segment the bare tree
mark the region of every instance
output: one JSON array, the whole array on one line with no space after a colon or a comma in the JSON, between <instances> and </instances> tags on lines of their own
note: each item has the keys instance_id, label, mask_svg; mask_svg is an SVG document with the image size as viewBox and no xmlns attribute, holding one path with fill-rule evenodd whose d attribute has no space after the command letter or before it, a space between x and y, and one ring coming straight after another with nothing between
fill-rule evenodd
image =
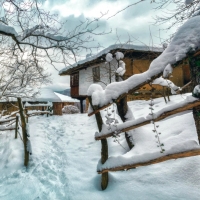
<instances>
[{"instance_id":1,"label":"bare tree","mask_svg":"<svg viewBox=\"0 0 200 200\"><path fill-rule=\"evenodd\" d=\"M179 27L188 19L194 16L199 15L200 11L200 1L198 0L160 0L158 1L154 1L154 2L156 5L156 10L162 10L163 12L162 16L160 15L158 15L155 19L157 24L166 23L167 23L170 25L166 28L169 29L175 26L175 27Z\"/></svg>"},{"instance_id":2,"label":"bare tree","mask_svg":"<svg viewBox=\"0 0 200 200\"><path fill-rule=\"evenodd\" d=\"M42 8L42 0L1 0L0 16L1 14L0 23L0 41L1 45L0 50L0 65L4 67L1 68L3 76L1 74L1 95L11 96L20 94L23 90L18 90L18 93L10 92L10 88L15 91L17 90L14 86L20 87L24 89L26 84L32 86L40 81L45 82L47 76L42 68L48 64L55 66L58 63L63 63L66 65L70 65L70 60L75 59L76 61L76 56L84 49L89 49L93 48L90 44L93 40L92 35L98 35L105 34L105 32L98 32L99 25L98 24L98 20L105 14L103 14L97 19L90 20L88 19L79 23L74 29L66 29L67 25L67 22L61 22L57 20L58 16L50 13Z\"/></svg>"},{"instance_id":3,"label":"bare tree","mask_svg":"<svg viewBox=\"0 0 200 200\"><path fill-rule=\"evenodd\" d=\"M155 18L155 24L159 25L164 23L168 24L166 29L170 29L173 27L179 27L188 19L192 17L200 14L200 0L139 0L125 7L118 11L113 15L107 18L109 19L126 10L133 6L137 6L138 4L146 2L151 3L155 5L154 9L157 11L161 11L162 14L158 14Z\"/></svg>"},{"instance_id":4,"label":"bare tree","mask_svg":"<svg viewBox=\"0 0 200 200\"><path fill-rule=\"evenodd\" d=\"M41 86L41 84L45 84L49 82L50 82L49 75L49 74L45 72L43 67L39 64L28 57L26 59L22 59L18 57L13 58L13 56L8 54L4 56L6 57L1 56L0 69L0 98L3 99L10 97L28 97L33 96L36 92L37 94L36 90L34 93L34 88L37 88Z\"/></svg>"}]
</instances>

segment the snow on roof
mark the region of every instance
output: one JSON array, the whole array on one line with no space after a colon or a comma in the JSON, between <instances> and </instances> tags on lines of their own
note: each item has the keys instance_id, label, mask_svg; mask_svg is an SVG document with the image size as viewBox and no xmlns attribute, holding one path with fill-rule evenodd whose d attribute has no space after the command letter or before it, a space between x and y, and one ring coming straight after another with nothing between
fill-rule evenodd
<instances>
[{"instance_id":1,"label":"snow on roof","mask_svg":"<svg viewBox=\"0 0 200 200\"><path fill-rule=\"evenodd\" d=\"M26 101L33 102L37 101L40 102L80 102L76 99L74 99L68 96L63 95L53 92L53 90L45 88L42 88L36 96L32 98L22 98L22 101ZM8 100L0 100L0 102L8 102L6 101L12 102L16 102L17 100L17 98L11 97L9 97Z\"/></svg>"},{"instance_id":2,"label":"snow on roof","mask_svg":"<svg viewBox=\"0 0 200 200\"><path fill-rule=\"evenodd\" d=\"M94 91L92 95L92 100L94 96L93 105L102 106L112 102L113 100L118 98L122 94L126 93L146 81L151 80L151 77L163 72L163 71L168 64L172 65L186 57L188 52L192 50L196 51L196 50L200 48L200 28L199 24L200 20L200 16L195 16L183 24L176 33L170 44L168 46L162 53L162 54L152 61L149 68L146 72L139 74L132 75L132 76L124 81L120 82L114 82L106 86L105 90L99 91ZM95 98L97 96L101 96L101 99Z\"/></svg>"},{"instance_id":3,"label":"snow on roof","mask_svg":"<svg viewBox=\"0 0 200 200\"><path fill-rule=\"evenodd\" d=\"M79 100L72 98L68 96L64 95L54 92L63 102L81 102Z\"/></svg>"},{"instance_id":4,"label":"snow on roof","mask_svg":"<svg viewBox=\"0 0 200 200\"><path fill-rule=\"evenodd\" d=\"M41 88L43 89L40 89L39 93L33 98L28 101L42 101L57 102L62 102L62 100L55 94L54 94L53 90L45 88Z\"/></svg>"},{"instance_id":5,"label":"snow on roof","mask_svg":"<svg viewBox=\"0 0 200 200\"><path fill-rule=\"evenodd\" d=\"M70 65L66 67L59 71L59 73L60 75L65 72L69 69L76 67L79 65L83 64L90 61L94 60L99 57L110 52L111 50L118 49L132 50L141 51L145 51L162 52L163 50L163 48L156 47L152 47L143 45L139 45L125 44L114 44L101 51L97 54L86 58L87 59L81 60L77 62L72 65Z\"/></svg>"}]
</instances>

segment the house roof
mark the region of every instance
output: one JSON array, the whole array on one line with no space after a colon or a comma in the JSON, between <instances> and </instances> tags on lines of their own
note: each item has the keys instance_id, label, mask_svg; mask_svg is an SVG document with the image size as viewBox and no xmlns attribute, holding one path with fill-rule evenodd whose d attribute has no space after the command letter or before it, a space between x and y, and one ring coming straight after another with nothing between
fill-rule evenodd
<instances>
[{"instance_id":1,"label":"house roof","mask_svg":"<svg viewBox=\"0 0 200 200\"><path fill-rule=\"evenodd\" d=\"M35 102L80 102L76 99L74 99L68 96L63 95L53 92L53 90L45 88L42 88L36 96L32 98L22 98L22 101ZM12 102L16 102L17 100L17 98L11 97L9 97L8 100L0 100L0 102L8 102L6 101Z\"/></svg>"},{"instance_id":2,"label":"house roof","mask_svg":"<svg viewBox=\"0 0 200 200\"><path fill-rule=\"evenodd\" d=\"M82 68L86 68L86 65L98 64L99 63L105 62L105 55L110 52L115 51L127 52L128 49L128 52L154 52L161 53L163 50L163 48L157 47L151 47L143 45L143 46L141 45L123 44L114 44L105 49L101 51L97 54L86 58L87 59L81 60L73 64L66 67L59 71L59 75L69 75L74 71Z\"/></svg>"},{"instance_id":3,"label":"house roof","mask_svg":"<svg viewBox=\"0 0 200 200\"><path fill-rule=\"evenodd\" d=\"M62 102L62 101L53 91L53 90L45 88L41 88L43 89L40 89L39 93L33 98L32 97L29 101L33 102L34 101L39 101L43 102L41 101L57 102Z\"/></svg>"},{"instance_id":4,"label":"house roof","mask_svg":"<svg viewBox=\"0 0 200 200\"><path fill-rule=\"evenodd\" d=\"M54 92L62 101L63 102L81 102L79 100L72 98L68 96L64 95Z\"/></svg>"}]
</instances>

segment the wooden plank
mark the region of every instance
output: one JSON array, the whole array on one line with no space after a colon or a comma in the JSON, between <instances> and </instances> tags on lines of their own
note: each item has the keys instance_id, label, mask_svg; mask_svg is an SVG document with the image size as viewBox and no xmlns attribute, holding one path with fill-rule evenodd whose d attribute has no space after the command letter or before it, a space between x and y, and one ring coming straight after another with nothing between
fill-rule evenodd
<instances>
[{"instance_id":1,"label":"wooden plank","mask_svg":"<svg viewBox=\"0 0 200 200\"><path fill-rule=\"evenodd\" d=\"M196 101L192 103L188 103L188 104L173 110L165 112L164 112L159 116L160 117L154 118L155 123L157 121L159 121L165 118L170 116L187 110L192 109L192 108L200 105L200 101ZM122 134L123 131L124 132L137 128L138 128L145 125L150 123L151 121L151 119L147 120L146 120L137 124L124 128L120 130ZM99 140L107 138L113 136L114 132L110 132L112 133L108 133L108 134L96 137L95 136L95 140Z\"/></svg>"},{"instance_id":2,"label":"wooden plank","mask_svg":"<svg viewBox=\"0 0 200 200\"><path fill-rule=\"evenodd\" d=\"M0 124L4 124L8 122L16 120L16 119L17 118L13 117L11 118L0 120Z\"/></svg>"},{"instance_id":3,"label":"wooden plank","mask_svg":"<svg viewBox=\"0 0 200 200\"><path fill-rule=\"evenodd\" d=\"M152 160L146 162L142 162L134 164L128 165L118 166L114 168L103 169L102 171L97 171L99 175L100 174L108 172L113 172L117 171L126 170L132 169L137 167L146 166L150 165L155 164L169 160L183 158L194 156L196 156L200 155L200 149L194 149L196 150L192 150L178 153L166 155Z\"/></svg>"},{"instance_id":4,"label":"wooden plank","mask_svg":"<svg viewBox=\"0 0 200 200\"><path fill-rule=\"evenodd\" d=\"M10 127L2 129L0 127L0 131L6 131L11 130L15 130L15 127Z\"/></svg>"},{"instance_id":5,"label":"wooden plank","mask_svg":"<svg viewBox=\"0 0 200 200\"><path fill-rule=\"evenodd\" d=\"M48 114L53 115L53 113L49 111L40 111L42 112L37 112L27 113L28 118L29 117L42 114Z\"/></svg>"}]
</instances>

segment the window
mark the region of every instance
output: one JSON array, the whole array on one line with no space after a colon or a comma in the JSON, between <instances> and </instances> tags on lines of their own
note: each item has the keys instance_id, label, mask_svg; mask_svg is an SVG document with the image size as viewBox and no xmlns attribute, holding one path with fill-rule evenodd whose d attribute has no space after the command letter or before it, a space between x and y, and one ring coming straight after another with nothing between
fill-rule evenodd
<instances>
[{"instance_id":1,"label":"window","mask_svg":"<svg viewBox=\"0 0 200 200\"><path fill-rule=\"evenodd\" d=\"M72 74L70 78L71 84L71 86L78 86L79 84L79 75L77 72L76 74Z\"/></svg>"},{"instance_id":2,"label":"window","mask_svg":"<svg viewBox=\"0 0 200 200\"><path fill-rule=\"evenodd\" d=\"M93 78L93 82L97 82L100 81L100 67L99 66L97 67L92 68Z\"/></svg>"}]
</instances>

